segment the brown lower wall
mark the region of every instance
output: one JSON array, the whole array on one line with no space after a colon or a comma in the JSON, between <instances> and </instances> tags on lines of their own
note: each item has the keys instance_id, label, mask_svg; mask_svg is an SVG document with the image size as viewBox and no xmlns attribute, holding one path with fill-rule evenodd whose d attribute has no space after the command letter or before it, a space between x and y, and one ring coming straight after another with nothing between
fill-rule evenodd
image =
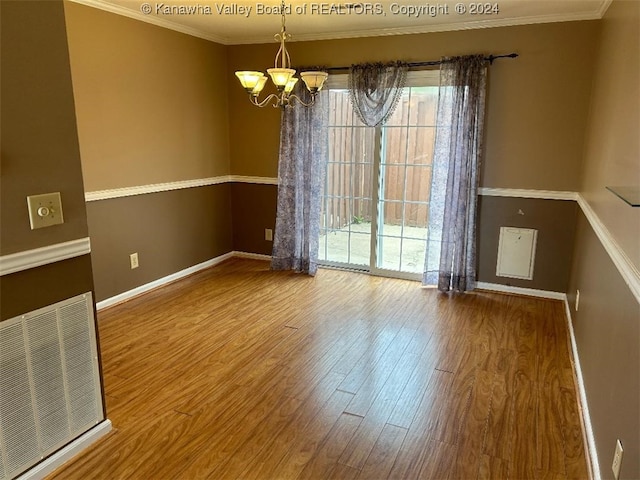
<instances>
[{"instance_id":1,"label":"brown lower wall","mask_svg":"<svg viewBox=\"0 0 640 480\"><path fill-rule=\"evenodd\" d=\"M568 292L569 301L590 416L603 480L613 478L611 467L616 440L620 438L624 449L620 479L640 479L640 306L583 214L578 215L574 257ZM580 290L579 311L575 311L576 289Z\"/></svg>"},{"instance_id":2,"label":"brown lower wall","mask_svg":"<svg viewBox=\"0 0 640 480\"><path fill-rule=\"evenodd\" d=\"M483 282L558 292L565 292L568 284L573 247L577 205L574 201L570 201L481 196L479 202L478 248L478 280ZM271 255L272 243L264 240L264 228L274 228L275 224L277 195L277 186L236 183L232 185L233 223L233 234L234 250L246 252ZM538 235L536 259L533 280L521 280L495 276L500 226L506 226L538 229ZM518 215L519 210L523 211L525 215Z\"/></svg>"},{"instance_id":3,"label":"brown lower wall","mask_svg":"<svg viewBox=\"0 0 640 480\"><path fill-rule=\"evenodd\" d=\"M233 224L233 238L234 250L244 252L271 255L273 242L265 240L265 229L275 229L277 197L277 186L271 185L240 183L233 183L231 187Z\"/></svg>"},{"instance_id":4,"label":"brown lower wall","mask_svg":"<svg viewBox=\"0 0 640 480\"><path fill-rule=\"evenodd\" d=\"M503 197L479 196L478 213L478 281L519 287L558 292L566 292L568 283L573 249L577 204L572 201ZM533 280L523 280L496 276L496 268L500 230L502 226L509 227L530 228L538 230ZM525 215L518 214L521 210Z\"/></svg>"},{"instance_id":5,"label":"brown lower wall","mask_svg":"<svg viewBox=\"0 0 640 480\"><path fill-rule=\"evenodd\" d=\"M197 188L192 188L91 202L87 202L87 209L97 301L101 301L227 253L233 249L231 214L230 187L227 183ZM139 268L131 270L129 255L136 251L139 257Z\"/></svg>"},{"instance_id":6,"label":"brown lower wall","mask_svg":"<svg viewBox=\"0 0 640 480\"><path fill-rule=\"evenodd\" d=\"M93 284L90 255L85 255L18 272L0 277L0 322L75 296L82 293L93 291Z\"/></svg>"}]
</instances>

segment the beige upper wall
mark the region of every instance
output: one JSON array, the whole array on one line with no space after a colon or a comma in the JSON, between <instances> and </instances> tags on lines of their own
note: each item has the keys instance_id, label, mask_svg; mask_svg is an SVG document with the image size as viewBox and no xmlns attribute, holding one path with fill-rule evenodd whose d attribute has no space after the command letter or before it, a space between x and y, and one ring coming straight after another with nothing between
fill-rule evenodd
<instances>
[{"instance_id":1,"label":"beige upper wall","mask_svg":"<svg viewBox=\"0 0 640 480\"><path fill-rule=\"evenodd\" d=\"M86 191L208 177L227 174L277 176L280 111L271 107L259 109L250 105L232 72L241 69L268 68L273 62L277 44L249 45L226 47L78 4L65 2L80 144ZM290 50L295 64L339 66L366 61L401 59L415 61L476 52L496 53L519 52L520 59L498 61L491 67L482 184L486 187L525 188L555 190L578 190L598 22L587 21L401 36L291 43Z\"/></svg>"},{"instance_id":2,"label":"beige upper wall","mask_svg":"<svg viewBox=\"0 0 640 480\"><path fill-rule=\"evenodd\" d=\"M89 7L64 1L80 146L86 191L90 191L209 177L229 174L229 129L228 124L226 47L204 40Z\"/></svg>"},{"instance_id":3,"label":"beige upper wall","mask_svg":"<svg viewBox=\"0 0 640 480\"><path fill-rule=\"evenodd\" d=\"M482 183L485 187L519 188L574 191L578 189L591 84L594 51L596 47L598 24L596 20L402 36L291 43L290 52L294 63L300 65L346 66L357 62L398 60L416 61L437 59L443 56L467 54L482 52L498 54L516 52L521 55L517 60L497 60L491 68L487 112L485 155ZM265 69L272 65L277 48L275 44L243 45L229 47L229 93L231 144L231 169L233 174L275 176L277 172L279 112L271 108L259 109L250 105L243 90L233 76L233 71L243 69Z\"/></svg>"},{"instance_id":4,"label":"beige upper wall","mask_svg":"<svg viewBox=\"0 0 640 480\"><path fill-rule=\"evenodd\" d=\"M607 190L606 186L640 186L640 1L615 0L611 5L602 21L601 39L595 61L596 65L586 141L582 181L580 188L582 194L636 267L640 270L640 208L630 207Z\"/></svg>"}]
</instances>

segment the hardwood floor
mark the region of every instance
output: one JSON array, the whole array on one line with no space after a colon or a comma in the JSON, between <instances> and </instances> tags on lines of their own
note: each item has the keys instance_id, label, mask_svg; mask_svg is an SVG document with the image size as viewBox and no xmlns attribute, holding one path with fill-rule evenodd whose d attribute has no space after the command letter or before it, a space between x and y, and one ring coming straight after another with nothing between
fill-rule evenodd
<instances>
[{"instance_id":1,"label":"hardwood floor","mask_svg":"<svg viewBox=\"0 0 640 480\"><path fill-rule=\"evenodd\" d=\"M270 272L266 262L235 259L100 313L99 320L107 409L115 431L52 476L56 479L482 479L588 479L562 302L481 292L451 296L420 288L418 283L322 269L315 278L283 272Z\"/></svg>"}]
</instances>

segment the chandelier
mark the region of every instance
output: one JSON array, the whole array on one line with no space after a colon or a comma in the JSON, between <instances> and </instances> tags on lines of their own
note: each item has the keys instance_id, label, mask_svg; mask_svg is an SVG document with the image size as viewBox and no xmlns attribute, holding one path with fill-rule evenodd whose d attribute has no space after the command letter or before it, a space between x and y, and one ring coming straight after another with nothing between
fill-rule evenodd
<instances>
[{"instance_id":1,"label":"chandelier","mask_svg":"<svg viewBox=\"0 0 640 480\"><path fill-rule=\"evenodd\" d=\"M266 69L278 92L269 95L264 99L260 101L259 96L265 85L268 78L262 71L239 71L235 72L242 86L249 95L251 103L259 107L263 107L272 102L273 107L282 107L293 106L293 100L307 107L314 104L316 95L321 89L328 75L325 71L304 71L299 74L311 95L311 101L306 103L297 96L291 93L299 79L295 76L296 70L291 68L290 56L286 48L285 42L291 39L291 35L286 32L285 1L282 0L281 9L282 16L281 31L273 37L281 44L275 58L274 68Z\"/></svg>"}]
</instances>

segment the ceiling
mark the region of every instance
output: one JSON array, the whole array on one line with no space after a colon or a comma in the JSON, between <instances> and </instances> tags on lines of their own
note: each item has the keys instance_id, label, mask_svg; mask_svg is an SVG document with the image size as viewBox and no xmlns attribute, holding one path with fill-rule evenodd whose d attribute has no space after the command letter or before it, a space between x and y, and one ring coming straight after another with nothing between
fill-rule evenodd
<instances>
[{"instance_id":1,"label":"ceiling","mask_svg":"<svg viewBox=\"0 0 640 480\"><path fill-rule=\"evenodd\" d=\"M293 35L292 41L314 40L421 33L552 22L601 19L612 0L499 0L489 3L443 0L431 3L420 0L404 0L372 2L355 2L345 1L332 3L323 1L287 0L286 21L287 31ZM281 29L280 0L245 1L175 0L158 1L152 0L70 0L72 1L136 19L227 45L274 42L273 35ZM465 13L458 12L463 6Z\"/></svg>"}]
</instances>

